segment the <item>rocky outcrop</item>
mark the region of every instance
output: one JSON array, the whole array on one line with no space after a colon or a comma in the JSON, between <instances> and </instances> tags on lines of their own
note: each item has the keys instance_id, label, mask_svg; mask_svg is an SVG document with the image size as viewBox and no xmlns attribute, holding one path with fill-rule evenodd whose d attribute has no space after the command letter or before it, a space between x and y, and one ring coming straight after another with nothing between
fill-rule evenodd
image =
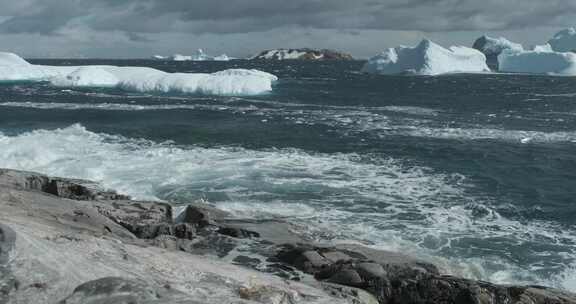
<instances>
[{"instance_id":1,"label":"rocky outcrop","mask_svg":"<svg viewBox=\"0 0 576 304\"><path fill-rule=\"evenodd\" d=\"M258 272L223 261L184 252L177 246L153 246L172 241L190 245L195 250L194 242L207 242L214 248L219 245L211 239L229 240L233 250L241 240L217 233L220 226L194 219L184 223L174 220L173 208L165 203L131 201L113 193L85 188L75 194L82 193L81 200L71 198L65 185L84 186L84 181L57 179L34 173L2 170L0 176L0 303L159 303L198 303L209 304L232 303L305 303L332 304L353 302L330 295L320 287L287 281L274 275ZM62 181L59 192L46 191L46 186L54 180ZM218 217L200 206L197 212L208 212L201 218Z\"/></svg>"},{"instance_id":2,"label":"rocky outcrop","mask_svg":"<svg viewBox=\"0 0 576 304\"><path fill-rule=\"evenodd\" d=\"M349 54L344 53L332 50L322 49L322 50L303 48L301 49L280 49L266 50L251 58L253 60L305 60L309 61L318 60L354 60L354 58Z\"/></svg>"},{"instance_id":3,"label":"rocky outcrop","mask_svg":"<svg viewBox=\"0 0 576 304\"><path fill-rule=\"evenodd\" d=\"M260 303L283 304L307 303L402 304L437 303L522 304L576 304L576 296L570 293L539 286L504 286L445 275L433 264L401 254L373 249L358 245L318 245L303 239L297 232L300 227L275 219L236 219L226 212L201 204L177 208L167 203L130 200L109 190L103 190L91 182L49 177L34 173L0 169L0 303L59 303L63 304L138 303L206 303Z\"/></svg>"},{"instance_id":4,"label":"rocky outcrop","mask_svg":"<svg viewBox=\"0 0 576 304\"><path fill-rule=\"evenodd\" d=\"M379 303L410 304L431 303L526 304L559 304L576 303L576 295L558 290L537 286L503 286L490 283L442 275L434 265L393 253L371 250L357 246L331 247L315 247L308 245L288 245L281 249L277 256L279 260L314 276L318 280L336 284L360 288L368 291L377 297Z\"/></svg>"}]
</instances>

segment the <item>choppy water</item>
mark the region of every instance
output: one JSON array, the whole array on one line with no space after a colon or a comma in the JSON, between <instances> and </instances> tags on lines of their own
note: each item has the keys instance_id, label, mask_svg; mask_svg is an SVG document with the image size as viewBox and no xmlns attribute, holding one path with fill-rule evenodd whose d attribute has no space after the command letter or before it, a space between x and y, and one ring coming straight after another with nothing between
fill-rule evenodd
<instances>
[{"instance_id":1,"label":"choppy water","mask_svg":"<svg viewBox=\"0 0 576 304\"><path fill-rule=\"evenodd\" d=\"M169 71L211 72L231 67L258 68L281 77L272 94L252 98L142 95L103 89L64 90L43 84L15 83L0 85L0 166L101 181L104 185L141 198L156 198L184 202L202 199L242 216L282 216L307 226L311 235L323 241L357 240L370 243L373 247L404 251L435 260L453 273L495 282L545 284L576 291L576 78L499 75L457 75L438 77L389 77L358 74L361 63L163 63L148 61L40 61L46 64L86 64L147 65Z\"/></svg>"}]
</instances>

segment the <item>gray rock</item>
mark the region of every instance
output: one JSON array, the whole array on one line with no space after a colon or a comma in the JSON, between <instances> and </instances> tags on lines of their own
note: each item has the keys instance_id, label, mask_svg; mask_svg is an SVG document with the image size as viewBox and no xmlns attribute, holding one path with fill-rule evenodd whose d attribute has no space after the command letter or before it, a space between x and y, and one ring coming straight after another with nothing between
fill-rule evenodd
<instances>
[{"instance_id":1,"label":"gray rock","mask_svg":"<svg viewBox=\"0 0 576 304\"><path fill-rule=\"evenodd\" d=\"M326 280L327 282L339 284L347 286L358 287L363 287L365 280L360 276L356 270L352 269L343 269L336 273Z\"/></svg>"},{"instance_id":2,"label":"gray rock","mask_svg":"<svg viewBox=\"0 0 576 304\"><path fill-rule=\"evenodd\" d=\"M158 287L151 286L144 282L136 280L113 277L109 277L88 282L76 287L71 295L59 303L62 304L137 304L144 303L148 304L179 303L200 303L185 298L187 296L173 290L168 286Z\"/></svg>"},{"instance_id":3,"label":"gray rock","mask_svg":"<svg viewBox=\"0 0 576 304\"><path fill-rule=\"evenodd\" d=\"M15 241L15 234L13 230L8 227L0 224L0 304L8 303L10 295L10 293L18 287L18 281L14 277L10 271L8 263L9 261L9 253L14 249Z\"/></svg>"},{"instance_id":4,"label":"gray rock","mask_svg":"<svg viewBox=\"0 0 576 304\"><path fill-rule=\"evenodd\" d=\"M118 194L114 191L102 189L99 185L93 182L89 181L74 179L55 178L31 172L20 171L5 169L0 169L0 185L17 189L39 191L64 198L78 200L89 200L102 199L106 200L115 199L129 199L128 196Z\"/></svg>"},{"instance_id":5,"label":"gray rock","mask_svg":"<svg viewBox=\"0 0 576 304\"><path fill-rule=\"evenodd\" d=\"M356 269L361 276L367 280L387 277L388 274L380 264L376 263L359 263L356 268Z\"/></svg>"},{"instance_id":6,"label":"gray rock","mask_svg":"<svg viewBox=\"0 0 576 304\"><path fill-rule=\"evenodd\" d=\"M280 261L313 275L317 280L348 286L361 288L373 294L380 303L407 304L437 303L472 304L576 304L576 295L569 293L549 288L530 286L506 286L448 276L442 276L434 265L403 255L368 248L356 245L340 245L333 247L323 247L307 245L284 245L278 252L277 257Z\"/></svg>"},{"instance_id":7,"label":"gray rock","mask_svg":"<svg viewBox=\"0 0 576 304\"><path fill-rule=\"evenodd\" d=\"M190 205L177 217L176 222L181 223L188 223L197 226L201 228L211 225L216 225L216 221L221 220L230 216L228 213L215 208L208 206Z\"/></svg>"}]
</instances>

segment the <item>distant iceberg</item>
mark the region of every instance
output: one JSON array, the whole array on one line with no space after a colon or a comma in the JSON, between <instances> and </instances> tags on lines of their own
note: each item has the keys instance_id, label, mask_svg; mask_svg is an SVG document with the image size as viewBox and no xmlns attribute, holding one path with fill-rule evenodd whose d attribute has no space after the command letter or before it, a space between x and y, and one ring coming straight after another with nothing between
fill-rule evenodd
<instances>
[{"instance_id":1,"label":"distant iceberg","mask_svg":"<svg viewBox=\"0 0 576 304\"><path fill-rule=\"evenodd\" d=\"M576 52L576 28L569 28L561 31L555 34L553 38L548 41L548 43L554 51L559 52Z\"/></svg>"},{"instance_id":2,"label":"distant iceberg","mask_svg":"<svg viewBox=\"0 0 576 304\"><path fill-rule=\"evenodd\" d=\"M377 74L388 74L435 75L450 73L454 73L483 72L490 71L486 63L486 56L481 52L471 48L460 46L453 46L447 49L429 40L425 39L417 47L410 47L400 46L395 48L391 48L372 58L362 67L362 72Z\"/></svg>"},{"instance_id":3,"label":"distant iceberg","mask_svg":"<svg viewBox=\"0 0 576 304\"><path fill-rule=\"evenodd\" d=\"M524 49L522 45L517 43L512 42L507 39L502 37L496 38L491 37L484 35L476 40L473 45L473 48L478 50L482 52L486 57L488 66L494 70L498 70L498 57L502 52L507 50L518 51L523 51Z\"/></svg>"},{"instance_id":4,"label":"distant iceberg","mask_svg":"<svg viewBox=\"0 0 576 304\"><path fill-rule=\"evenodd\" d=\"M501 72L538 74L559 75L568 75L566 76L576 75L576 54L571 52L554 52L551 47L545 45L535 47L534 50L528 51L506 51L499 55L498 59Z\"/></svg>"},{"instance_id":5,"label":"distant iceberg","mask_svg":"<svg viewBox=\"0 0 576 304\"><path fill-rule=\"evenodd\" d=\"M167 60L170 58L165 56L159 55L154 55L150 58L157 60Z\"/></svg>"},{"instance_id":6,"label":"distant iceberg","mask_svg":"<svg viewBox=\"0 0 576 304\"><path fill-rule=\"evenodd\" d=\"M217 56L212 59L215 61L229 61L233 58L231 58L225 54L224 54Z\"/></svg>"},{"instance_id":7,"label":"distant iceberg","mask_svg":"<svg viewBox=\"0 0 576 304\"><path fill-rule=\"evenodd\" d=\"M224 54L214 57L207 55L202 49L198 49L195 55L188 55L176 54L169 56L156 55L152 56L152 59L159 60L183 61L228 61L232 59L228 55Z\"/></svg>"},{"instance_id":8,"label":"distant iceberg","mask_svg":"<svg viewBox=\"0 0 576 304\"><path fill-rule=\"evenodd\" d=\"M188 56L179 54L175 54L170 57L170 60L177 61L189 61L193 60L193 58L192 56Z\"/></svg>"},{"instance_id":9,"label":"distant iceberg","mask_svg":"<svg viewBox=\"0 0 576 304\"><path fill-rule=\"evenodd\" d=\"M54 66L32 65L16 54L0 52L0 81L46 81L55 86L66 87L111 87L123 89L129 91L144 92L177 93L215 95L256 95L272 91L272 84L279 79L271 74L257 70L237 69L226 70L210 74L202 73L167 73L156 69L144 67L92 66Z\"/></svg>"}]
</instances>

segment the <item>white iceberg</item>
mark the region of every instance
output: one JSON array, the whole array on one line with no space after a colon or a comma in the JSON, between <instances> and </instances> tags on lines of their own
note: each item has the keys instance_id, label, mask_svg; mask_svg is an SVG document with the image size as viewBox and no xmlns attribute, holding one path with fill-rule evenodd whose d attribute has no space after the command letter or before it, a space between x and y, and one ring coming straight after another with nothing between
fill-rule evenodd
<instances>
[{"instance_id":1,"label":"white iceberg","mask_svg":"<svg viewBox=\"0 0 576 304\"><path fill-rule=\"evenodd\" d=\"M272 84L279 79L271 74L256 70L236 69L226 70L210 74L204 73L169 73L146 67L90 66L54 66L32 65L13 53L0 53L0 81L46 81L55 86L66 87L115 87L129 91L144 92L175 93L215 95L256 95L272 91Z\"/></svg>"},{"instance_id":2,"label":"white iceberg","mask_svg":"<svg viewBox=\"0 0 576 304\"><path fill-rule=\"evenodd\" d=\"M151 58L158 60L162 60L183 61L228 61L232 59L225 54L214 57L207 55L202 49L198 49L195 54L191 56L187 55L176 54L169 57L165 57L160 55L155 55Z\"/></svg>"},{"instance_id":3,"label":"white iceberg","mask_svg":"<svg viewBox=\"0 0 576 304\"><path fill-rule=\"evenodd\" d=\"M212 59L215 61L230 61L231 59L230 57L225 54L224 54L217 56Z\"/></svg>"},{"instance_id":4,"label":"white iceberg","mask_svg":"<svg viewBox=\"0 0 576 304\"><path fill-rule=\"evenodd\" d=\"M576 51L576 28L568 28L556 33L554 37L548 41L553 50L557 52L571 52Z\"/></svg>"},{"instance_id":5,"label":"white iceberg","mask_svg":"<svg viewBox=\"0 0 576 304\"><path fill-rule=\"evenodd\" d=\"M537 52L554 52L550 44L545 44L543 45L539 45L533 46L531 50Z\"/></svg>"},{"instance_id":6,"label":"white iceberg","mask_svg":"<svg viewBox=\"0 0 576 304\"><path fill-rule=\"evenodd\" d=\"M192 58L193 61L209 61L213 59L204 53L203 49L198 49L196 53Z\"/></svg>"},{"instance_id":7,"label":"white iceberg","mask_svg":"<svg viewBox=\"0 0 576 304\"><path fill-rule=\"evenodd\" d=\"M487 57L492 56L497 56L505 50L522 51L524 50L523 46L520 44L512 42L507 39L502 37L496 38L491 37L484 35L475 41L473 48L478 50L485 54Z\"/></svg>"},{"instance_id":8,"label":"white iceberg","mask_svg":"<svg viewBox=\"0 0 576 304\"><path fill-rule=\"evenodd\" d=\"M193 60L192 56L188 56L179 54L175 54L171 56L170 59L174 61L191 61Z\"/></svg>"},{"instance_id":9,"label":"white iceberg","mask_svg":"<svg viewBox=\"0 0 576 304\"><path fill-rule=\"evenodd\" d=\"M114 87L118 85L119 81L115 75L99 67L87 66L77 68L77 69L66 75L59 75L55 76L51 79L51 83L56 86L65 87Z\"/></svg>"},{"instance_id":10,"label":"white iceberg","mask_svg":"<svg viewBox=\"0 0 576 304\"><path fill-rule=\"evenodd\" d=\"M501 72L538 74L559 75L576 75L576 54L569 52L554 52L545 46L539 46L534 49L536 50L516 52L512 51L506 51L499 55L498 59Z\"/></svg>"},{"instance_id":11,"label":"white iceberg","mask_svg":"<svg viewBox=\"0 0 576 304\"><path fill-rule=\"evenodd\" d=\"M490 71L486 63L486 56L481 52L471 48L460 46L453 46L447 49L429 40L424 39L417 47L410 47L400 46L395 48L391 48L372 58L362 67L362 72L377 74L402 74L425 75L436 75L450 73L454 73L483 72Z\"/></svg>"}]
</instances>

